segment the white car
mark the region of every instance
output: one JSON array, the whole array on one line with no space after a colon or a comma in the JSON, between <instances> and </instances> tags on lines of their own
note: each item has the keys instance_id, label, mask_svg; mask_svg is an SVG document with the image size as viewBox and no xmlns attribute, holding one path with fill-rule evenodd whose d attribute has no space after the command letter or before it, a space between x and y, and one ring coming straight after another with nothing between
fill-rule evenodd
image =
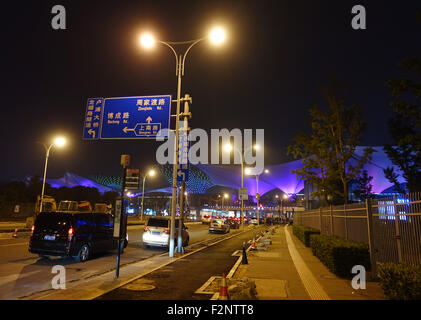
<instances>
[{"instance_id":1,"label":"white car","mask_svg":"<svg viewBox=\"0 0 421 320\"><path fill-rule=\"evenodd\" d=\"M254 218L250 220L250 223L256 225L258 225L258 220Z\"/></svg>"},{"instance_id":2,"label":"white car","mask_svg":"<svg viewBox=\"0 0 421 320\"><path fill-rule=\"evenodd\" d=\"M212 216L208 215L203 215L201 218L202 225L203 224L207 224L211 222L212 218Z\"/></svg>"},{"instance_id":3,"label":"white car","mask_svg":"<svg viewBox=\"0 0 421 320\"><path fill-rule=\"evenodd\" d=\"M154 246L161 247L169 247L170 227L171 220L167 217L149 217L145 225L144 231L142 237L144 247ZM189 240L189 234L187 231L188 228L183 223L182 230L182 239L183 247L188 246ZM180 219L176 219L176 240L178 233L178 228Z\"/></svg>"},{"instance_id":4,"label":"white car","mask_svg":"<svg viewBox=\"0 0 421 320\"><path fill-rule=\"evenodd\" d=\"M213 233L218 232L228 233L230 230L230 224L222 219L212 219L209 225L209 233Z\"/></svg>"}]
</instances>

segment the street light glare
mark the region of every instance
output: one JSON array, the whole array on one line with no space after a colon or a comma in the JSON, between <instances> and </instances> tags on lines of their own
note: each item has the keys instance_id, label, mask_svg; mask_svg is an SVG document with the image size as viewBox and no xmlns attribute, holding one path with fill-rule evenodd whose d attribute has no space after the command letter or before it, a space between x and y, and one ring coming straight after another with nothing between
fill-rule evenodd
<instances>
[{"instance_id":1,"label":"street light glare","mask_svg":"<svg viewBox=\"0 0 421 320\"><path fill-rule=\"evenodd\" d=\"M283 196L284 199L287 199L288 197L287 193L286 195L285 193Z\"/></svg>"},{"instance_id":2,"label":"street light glare","mask_svg":"<svg viewBox=\"0 0 421 320\"><path fill-rule=\"evenodd\" d=\"M218 27L218 28L213 29L210 34L210 38L211 42L217 45L218 45L224 42L226 37L225 32L223 29Z\"/></svg>"},{"instance_id":3,"label":"street light glare","mask_svg":"<svg viewBox=\"0 0 421 320\"><path fill-rule=\"evenodd\" d=\"M251 170L248 168L245 169L245 174L249 175L250 173L251 175Z\"/></svg>"},{"instance_id":4,"label":"street light glare","mask_svg":"<svg viewBox=\"0 0 421 320\"><path fill-rule=\"evenodd\" d=\"M232 151L232 145L231 144L227 144L224 146L224 150L228 152Z\"/></svg>"},{"instance_id":5,"label":"street light glare","mask_svg":"<svg viewBox=\"0 0 421 320\"><path fill-rule=\"evenodd\" d=\"M146 33L141 36L140 41L141 45L146 48L150 48L154 46L155 42L155 40L152 34Z\"/></svg>"},{"instance_id":6,"label":"street light glare","mask_svg":"<svg viewBox=\"0 0 421 320\"><path fill-rule=\"evenodd\" d=\"M226 192L224 195L224 198L228 198L228 194Z\"/></svg>"},{"instance_id":7,"label":"street light glare","mask_svg":"<svg viewBox=\"0 0 421 320\"><path fill-rule=\"evenodd\" d=\"M63 147L66 143L66 139L63 137L57 137L54 142L54 145L58 147Z\"/></svg>"},{"instance_id":8,"label":"street light glare","mask_svg":"<svg viewBox=\"0 0 421 320\"><path fill-rule=\"evenodd\" d=\"M256 144L255 146L254 144L254 149L257 150L261 149L260 148L260 146Z\"/></svg>"},{"instance_id":9,"label":"street light glare","mask_svg":"<svg viewBox=\"0 0 421 320\"><path fill-rule=\"evenodd\" d=\"M150 170L148 173L149 176L154 176L155 174L155 170Z\"/></svg>"}]
</instances>

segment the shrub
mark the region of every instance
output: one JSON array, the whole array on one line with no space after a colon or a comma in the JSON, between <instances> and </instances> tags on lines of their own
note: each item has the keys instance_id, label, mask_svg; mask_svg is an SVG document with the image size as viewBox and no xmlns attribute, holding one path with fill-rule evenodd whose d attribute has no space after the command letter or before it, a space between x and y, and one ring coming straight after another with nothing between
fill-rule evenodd
<instances>
[{"instance_id":1,"label":"shrub","mask_svg":"<svg viewBox=\"0 0 421 320\"><path fill-rule=\"evenodd\" d=\"M352 278L353 274L350 272L355 265L360 265L365 266L366 270L370 270L370 258L368 244L344 239L327 235L316 235L312 234L310 238L310 245L312 249L313 255L317 257L331 272L341 277L348 278Z\"/></svg>"},{"instance_id":2,"label":"shrub","mask_svg":"<svg viewBox=\"0 0 421 320\"><path fill-rule=\"evenodd\" d=\"M378 265L378 276L380 280L380 284L387 298L393 300L421 300L421 266L417 266L404 263L386 263Z\"/></svg>"},{"instance_id":3,"label":"shrub","mask_svg":"<svg viewBox=\"0 0 421 320\"><path fill-rule=\"evenodd\" d=\"M300 225L293 225L293 234L304 243L306 247L309 247L310 245L310 235L315 234L320 234L320 231L317 230L312 228Z\"/></svg>"}]
</instances>

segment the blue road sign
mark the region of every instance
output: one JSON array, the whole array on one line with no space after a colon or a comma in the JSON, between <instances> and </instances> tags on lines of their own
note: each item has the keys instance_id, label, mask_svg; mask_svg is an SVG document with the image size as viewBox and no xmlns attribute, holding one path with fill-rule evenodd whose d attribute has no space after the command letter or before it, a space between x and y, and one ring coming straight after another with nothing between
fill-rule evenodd
<instances>
[{"instance_id":1,"label":"blue road sign","mask_svg":"<svg viewBox=\"0 0 421 320\"><path fill-rule=\"evenodd\" d=\"M90 140L96 140L100 138L100 131L102 115L103 105L103 98L88 98L84 121L83 139Z\"/></svg>"},{"instance_id":2,"label":"blue road sign","mask_svg":"<svg viewBox=\"0 0 421 320\"><path fill-rule=\"evenodd\" d=\"M190 147L190 143L188 140L187 131L182 129L180 129L179 138L179 157L177 173L177 182L182 182L183 180L187 182L189 177L189 165L188 154Z\"/></svg>"},{"instance_id":3,"label":"blue road sign","mask_svg":"<svg viewBox=\"0 0 421 320\"><path fill-rule=\"evenodd\" d=\"M161 129L169 129L171 106L171 95L161 95L159 96L145 96L129 97L107 98L104 99L103 113L101 125L100 136L101 139L154 139L157 137L164 137L168 134L158 133Z\"/></svg>"}]
</instances>

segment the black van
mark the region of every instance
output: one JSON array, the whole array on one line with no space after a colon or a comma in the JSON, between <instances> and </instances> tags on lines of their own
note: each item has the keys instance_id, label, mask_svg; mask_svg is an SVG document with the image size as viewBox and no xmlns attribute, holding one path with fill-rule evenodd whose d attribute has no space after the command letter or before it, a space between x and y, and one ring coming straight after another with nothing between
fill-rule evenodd
<instances>
[{"instance_id":1,"label":"black van","mask_svg":"<svg viewBox=\"0 0 421 320\"><path fill-rule=\"evenodd\" d=\"M43 212L38 215L32 228L32 233L29 244L29 252L38 254L42 258L50 256L70 256L79 262L85 261L94 253L109 251L117 248L117 241L113 236L113 225L114 221L112 215L104 213L78 212ZM127 244L127 240L122 243L121 251Z\"/></svg>"}]
</instances>

